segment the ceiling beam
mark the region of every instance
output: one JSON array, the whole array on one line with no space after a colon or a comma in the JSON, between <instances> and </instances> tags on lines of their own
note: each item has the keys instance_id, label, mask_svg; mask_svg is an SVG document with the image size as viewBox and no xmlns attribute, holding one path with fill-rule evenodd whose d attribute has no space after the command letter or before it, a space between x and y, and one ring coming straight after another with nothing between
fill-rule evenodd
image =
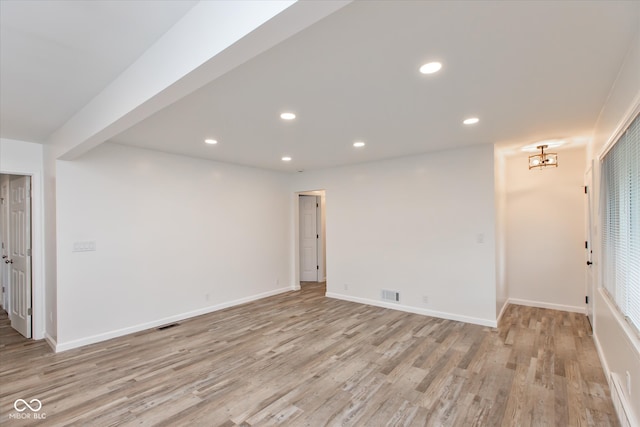
<instances>
[{"instance_id":1,"label":"ceiling beam","mask_svg":"<svg viewBox=\"0 0 640 427\"><path fill-rule=\"evenodd\" d=\"M47 142L54 150L55 158L71 161L162 109L334 12L349 4L352 0L320 1L259 1L201 1L117 78L68 121L51 135Z\"/></svg>"}]
</instances>

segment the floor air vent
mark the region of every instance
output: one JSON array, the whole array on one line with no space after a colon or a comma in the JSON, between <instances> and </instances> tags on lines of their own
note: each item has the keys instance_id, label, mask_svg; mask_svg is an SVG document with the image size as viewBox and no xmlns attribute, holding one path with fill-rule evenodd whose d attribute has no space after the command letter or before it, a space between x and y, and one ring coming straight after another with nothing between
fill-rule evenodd
<instances>
[{"instance_id":1,"label":"floor air vent","mask_svg":"<svg viewBox=\"0 0 640 427\"><path fill-rule=\"evenodd\" d=\"M628 405L626 398L623 393L621 378L615 373L611 373L611 396L614 407L619 419L621 427L632 427L631 423L630 418L627 411Z\"/></svg>"},{"instance_id":2,"label":"floor air vent","mask_svg":"<svg viewBox=\"0 0 640 427\"><path fill-rule=\"evenodd\" d=\"M386 301L395 302L399 302L399 292L390 290L382 290L381 295L382 300Z\"/></svg>"},{"instance_id":3,"label":"floor air vent","mask_svg":"<svg viewBox=\"0 0 640 427\"><path fill-rule=\"evenodd\" d=\"M180 325L177 323L173 323L171 324L166 325L156 328L159 330L164 330Z\"/></svg>"}]
</instances>

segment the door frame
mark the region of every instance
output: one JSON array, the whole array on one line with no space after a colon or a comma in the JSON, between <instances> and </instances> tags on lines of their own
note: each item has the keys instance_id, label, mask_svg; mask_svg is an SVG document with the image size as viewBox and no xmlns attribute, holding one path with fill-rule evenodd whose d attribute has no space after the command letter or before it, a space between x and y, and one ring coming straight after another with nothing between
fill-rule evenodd
<instances>
[{"instance_id":1,"label":"door frame","mask_svg":"<svg viewBox=\"0 0 640 427\"><path fill-rule=\"evenodd\" d=\"M319 214L316 219L317 221L317 231L320 236L318 244L318 263L319 267L318 280L322 281L326 281L326 194L326 190L312 190L295 192L293 196L293 253L293 259L292 274L293 280L292 287L295 291L300 289L300 238L299 234L300 220L299 222L300 213L299 196L304 195L319 196L320 201Z\"/></svg>"},{"instance_id":2,"label":"door frame","mask_svg":"<svg viewBox=\"0 0 640 427\"><path fill-rule=\"evenodd\" d=\"M595 294L596 272L594 266L595 257L593 252L594 244L594 222L595 218L594 211L594 205L595 201L593 195L594 188L593 181L593 177L594 169L592 160L584 175L585 194L586 198L585 205L585 264L585 294L588 299L588 304L585 300L585 308L586 314L593 328L594 325L594 304Z\"/></svg>"},{"instance_id":3,"label":"door frame","mask_svg":"<svg viewBox=\"0 0 640 427\"><path fill-rule=\"evenodd\" d=\"M32 282L32 340L39 340L45 338L45 321L46 317L44 275L44 220L43 209L44 205L43 182L42 172L38 171L21 169L13 170L0 169L0 174L12 175L31 176L31 228L32 250L31 264Z\"/></svg>"},{"instance_id":4,"label":"door frame","mask_svg":"<svg viewBox=\"0 0 640 427\"><path fill-rule=\"evenodd\" d=\"M0 243L6 243L7 247L3 248L5 249L0 248L0 253L8 256L9 250L8 246L9 226L9 218L10 214L9 209L10 185L10 175L0 175L0 237L1 235ZM8 306L10 302L9 294L10 290L8 284L9 272L5 265L4 258L0 260L0 285L5 288L2 294L2 307L8 314L10 309ZM2 176L6 176L5 184L3 189ZM6 192L2 193L4 189Z\"/></svg>"},{"instance_id":5,"label":"door frame","mask_svg":"<svg viewBox=\"0 0 640 427\"><path fill-rule=\"evenodd\" d=\"M31 215L31 200L32 196L31 187L32 176L18 175L9 175L10 199L8 209L10 213L9 222L9 251L7 259L11 261L9 268L9 293L12 303L10 304L9 317L11 327L27 338L32 338L33 334L32 279L31 256L32 248L31 234L32 230ZM22 214L24 220L18 220ZM23 301L22 295L26 297Z\"/></svg>"},{"instance_id":6,"label":"door frame","mask_svg":"<svg viewBox=\"0 0 640 427\"><path fill-rule=\"evenodd\" d=\"M314 239L315 253L315 259L313 264L316 264L316 269L314 273L315 279L313 282L321 282L320 278L321 274L319 269L321 256L320 251L321 247L319 234L321 230L319 226L320 208L321 199L319 195L313 195L301 194L297 196L299 202L302 197L309 198L314 206L310 209L314 214L313 224L315 237ZM299 229L299 245L304 246L303 230ZM305 273L303 265L303 259L300 260L300 274L302 282L303 273ZM301 214L300 202L299 204L299 221L303 221L303 217ZM302 259L302 250L301 249L300 253ZM303 224L299 223L302 228ZM309 209L304 210L308 211Z\"/></svg>"}]
</instances>

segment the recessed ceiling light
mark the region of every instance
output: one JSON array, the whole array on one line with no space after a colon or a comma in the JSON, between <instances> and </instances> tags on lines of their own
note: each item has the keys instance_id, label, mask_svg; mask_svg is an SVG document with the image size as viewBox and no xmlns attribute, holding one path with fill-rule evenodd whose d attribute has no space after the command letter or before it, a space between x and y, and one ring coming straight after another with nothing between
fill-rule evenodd
<instances>
[{"instance_id":1,"label":"recessed ceiling light","mask_svg":"<svg viewBox=\"0 0 640 427\"><path fill-rule=\"evenodd\" d=\"M464 124L466 125L470 125L475 124L479 122L479 118L475 117L471 117L473 118L468 118L463 121Z\"/></svg>"},{"instance_id":2,"label":"recessed ceiling light","mask_svg":"<svg viewBox=\"0 0 640 427\"><path fill-rule=\"evenodd\" d=\"M353 146L357 148L360 148L365 146L365 143L361 141L358 141L353 143Z\"/></svg>"},{"instance_id":3,"label":"recessed ceiling light","mask_svg":"<svg viewBox=\"0 0 640 427\"><path fill-rule=\"evenodd\" d=\"M285 156L280 160L287 162L291 161L293 159L289 156Z\"/></svg>"},{"instance_id":4,"label":"recessed ceiling light","mask_svg":"<svg viewBox=\"0 0 640 427\"><path fill-rule=\"evenodd\" d=\"M218 141L214 139L205 139L204 143L205 142L207 144L214 145L218 143Z\"/></svg>"},{"instance_id":5,"label":"recessed ceiling light","mask_svg":"<svg viewBox=\"0 0 640 427\"><path fill-rule=\"evenodd\" d=\"M289 112L285 112L280 115L280 117L284 120L292 120L296 118L296 115L293 113Z\"/></svg>"},{"instance_id":6,"label":"recessed ceiling light","mask_svg":"<svg viewBox=\"0 0 640 427\"><path fill-rule=\"evenodd\" d=\"M424 64L420 67L419 71L423 74L431 74L435 73L441 69L443 65L439 62L430 62L425 64Z\"/></svg>"}]
</instances>

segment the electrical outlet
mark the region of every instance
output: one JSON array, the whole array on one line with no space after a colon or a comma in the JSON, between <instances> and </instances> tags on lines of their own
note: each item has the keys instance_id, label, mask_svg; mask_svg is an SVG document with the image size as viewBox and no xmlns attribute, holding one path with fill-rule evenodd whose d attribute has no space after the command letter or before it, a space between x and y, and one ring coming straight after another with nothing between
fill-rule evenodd
<instances>
[{"instance_id":1,"label":"electrical outlet","mask_svg":"<svg viewBox=\"0 0 640 427\"><path fill-rule=\"evenodd\" d=\"M345 283L344 286L344 290L348 290L349 286L349 285Z\"/></svg>"},{"instance_id":2,"label":"electrical outlet","mask_svg":"<svg viewBox=\"0 0 640 427\"><path fill-rule=\"evenodd\" d=\"M429 297L427 296L423 296L422 299L423 303L425 304L429 304Z\"/></svg>"},{"instance_id":3,"label":"electrical outlet","mask_svg":"<svg viewBox=\"0 0 640 427\"><path fill-rule=\"evenodd\" d=\"M210 295L209 293L205 293L205 300L208 301L210 300Z\"/></svg>"}]
</instances>

